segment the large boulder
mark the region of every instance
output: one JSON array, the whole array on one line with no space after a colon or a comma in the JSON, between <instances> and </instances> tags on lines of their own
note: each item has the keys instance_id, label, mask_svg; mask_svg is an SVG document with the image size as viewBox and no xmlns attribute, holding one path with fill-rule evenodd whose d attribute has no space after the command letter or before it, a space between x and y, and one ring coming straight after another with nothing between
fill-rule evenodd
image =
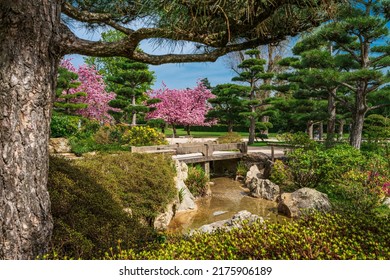
<instances>
[{"instance_id":1,"label":"large boulder","mask_svg":"<svg viewBox=\"0 0 390 280\"><path fill-rule=\"evenodd\" d=\"M293 218L298 217L305 213L313 211L313 210L327 212L332 208L327 195L316 190L311 188L302 188L292 193L283 193L280 197L278 205L278 212Z\"/></svg>"},{"instance_id":2,"label":"large boulder","mask_svg":"<svg viewBox=\"0 0 390 280\"><path fill-rule=\"evenodd\" d=\"M154 227L158 230L166 230L168 226L176 212L197 210L197 206L194 197L185 184L185 180L187 179L188 175L188 166L183 162L177 160L175 161L176 173L176 177L174 178L175 184L177 191L177 196L171 203L167 205L165 211L157 216L154 221Z\"/></svg>"},{"instance_id":3,"label":"large boulder","mask_svg":"<svg viewBox=\"0 0 390 280\"><path fill-rule=\"evenodd\" d=\"M199 228L198 229L191 232L192 233L196 232L205 233L210 233L218 229L222 229L227 231L231 230L235 228L242 228L243 222L246 221L249 225L254 223L257 222L263 223L264 219L261 217L257 215L253 214L246 210L243 210L233 215L231 219L228 219L215 222L210 224L204 225Z\"/></svg>"},{"instance_id":4,"label":"large boulder","mask_svg":"<svg viewBox=\"0 0 390 280\"><path fill-rule=\"evenodd\" d=\"M188 166L183 162L176 160L175 163L177 174L175 178L175 182L176 188L178 192L178 199L176 207L176 211L180 211L195 210L197 206L196 205L194 196L192 194L188 188L185 184L185 180L187 179L188 175Z\"/></svg>"},{"instance_id":5,"label":"large boulder","mask_svg":"<svg viewBox=\"0 0 390 280\"><path fill-rule=\"evenodd\" d=\"M279 186L267 179L262 179L262 172L258 169L257 165L253 165L247 173L245 183L246 187L249 188L251 197L260 198L266 199L272 201L276 201L280 194L280 190Z\"/></svg>"},{"instance_id":6,"label":"large boulder","mask_svg":"<svg viewBox=\"0 0 390 280\"><path fill-rule=\"evenodd\" d=\"M260 170L261 178L265 179L269 178L273 162L271 161L269 156L265 154L260 152L255 152L257 153L252 153L244 155L241 160L241 161L248 169L255 165L259 168L257 169Z\"/></svg>"}]
</instances>

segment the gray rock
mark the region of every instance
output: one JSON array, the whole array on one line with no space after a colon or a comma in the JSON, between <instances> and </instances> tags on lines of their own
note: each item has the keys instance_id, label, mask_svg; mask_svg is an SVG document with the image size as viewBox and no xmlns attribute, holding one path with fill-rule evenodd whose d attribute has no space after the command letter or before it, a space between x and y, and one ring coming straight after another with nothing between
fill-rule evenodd
<instances>
[{"instance_id":1,"label":"gray rock","mask_svg":"<svg viewBox=\"0 0 390 280\"><path fill-rule=\"evenodd\" d=\"M271 169L273 162L271 161L269 156L265 154L260 152L255 152L257 153L251 153L243 156L242 161L242 162L248 169L254 165L256 165L261 172L261 178L266 179L268 179L270 175Z\"/></svg>"},{"instance_id":2,"label":"gray rock","mask_svg":"<svg viewBox=\"0 0 390 280\"><path fill-rule=\"evenodd\" d=\"M245 182L246 187L250 189L250 194L252 197L261 198L273 201L276 201L280 194L280 190L279 186L267 179L262 179L262 174L256 165L253 165L247 173L247 176Z\"/></svg>"},{"instance_id":3,"label":"gray rock","mask_svg":"<svg viewBox=\"0 0 390 280\"><path fill-rule=\"evenodd\" d=\"M175 186L177 190L177 197L166 207L165 211L157 216L154 221L154 228L160 230L166 230L169 224L176 212L197 210L197 206L194 197L187 187L184 182L188 176L188 166L184 162L180 162L176 159L175 164L177 173L175 179Z\"/></svg>"},{"instance_id":4,"label":"gray rock","mask_svg":"<svg viewBox=\"0 0 390 280\"><path fill-rule=\"evenodd\" d=\"M283 193L280 198L278 205L278 212L293 218L298 217L307 212L314 210L326 212L331 210L332 207L326 194L320 192L316 190L309 188L302 188L292 193Z\"/></svg>"},{"instance_id":5,"label":"gray rock","mask_svg":"<svg viewBox=\"0 0 390 280\"><path fill-rule=\"evenodd\" d=\"M174 207L175 203L171 203L166 207L166 211L165 212L160 214L155 218L154 223L153 225L155 229L160 230L166 230L175 213L174 212Z\"/></svg>"},{"instance_id":6,"label":"gray rock","mask_svg":"<svg viewBox=\"0 0 390 280\"><path fill-rule=\"evenodd\" d=\"M196 232L205 233L211 233L216 230L218 229L227 230L227 231L231 230L235 228L241 228L245 220L248 224L252 224L256 222L264 223L264 219L261 217L257 215L255 215L249 212L250 211L243 210L232 216L232 218L215 222L210 224L204 225L198 229L191 232L190 234L192 234Z\"/></svg>"},{"instance_id":7,"label":"gray rock","mask_svg":"<svg viewBox=\"0 0 390 280\"><path fill-rule=\"evenodd\" d=\"M175 182L176 188L178 192L178 197L176 205L176 211L180 211L195 210L197 206L196 205L194 196L192 194L184 183L188 176L188 166L183 162L176 160L175 163L177 174L175 178Z\"/></svg>"}]
</instances>

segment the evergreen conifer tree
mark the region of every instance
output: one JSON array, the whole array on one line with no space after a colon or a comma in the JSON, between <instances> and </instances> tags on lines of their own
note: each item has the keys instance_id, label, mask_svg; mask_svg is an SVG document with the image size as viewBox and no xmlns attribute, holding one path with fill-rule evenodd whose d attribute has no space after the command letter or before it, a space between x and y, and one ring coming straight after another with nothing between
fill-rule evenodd
<instances>
[{"instance_id":1,"label":"evergreen conifer tree","mask_svg":"<svg viewBox=\"0 0 390 280\"><path fill-rule=\"evenodd\" d=\"M253 144L255 139L256 124L261 125L258 121L260 115L258 109L262 104L261 91L269 89L269 85L264 83L260 86L259 83L262 79L263 82L273 77L275 75L272 73L266 73L264 70L264 66L267 62L259 57L260 51L257 49L253 49L245 52L245 53L249 58L243 60L238 66L239 70L236 77L233 77L232 81L236 81L249 84L249 93L248 98L245 102L244 105L250 109L246 112L241 113L241 115L249 119L249 137L248 144Z\"/></svg>"},{"instance_id":2,"label":"evergreen conifer tree","mask_svg":"<svg viewBox=\"0 0 390 280\"><path fill-rule=\"evenodd\" d=\"M112 114L118 121L131 122L131 125L136 125L137 113L146 112L149 110L147 106L140 103L148 97L144 94L149 88L154 79L153 72L148 71L148 65L140 62L132 61L128 59L123 59L112 62L116 67L116 71L110 75L107 79L116 85L116 99L110 101L109 105L115 108L121 109L121 112L112 112Z\"/></svg>"},{"instance_id":3,"label":"evergreen conifer tree","mask_svg":"<svg viewBox=\"0 0 390 280\"><path fill-rule=\"evenodd\" d=\"M374 97L390 95L390 88L386 85L390 82L389 75L382 71L390 66L389 30L387 26L388 20L388 1L372 1L354 0L348 5L341 7L337 18L321 27L318 32L313 34L310 40L328 42L335 54L332 58L330 52L325 56L320 57L318 50L314 50L306 54L317 55L317 63L333 63L333 68L322 72L316 79L336 86L340 89L331 93L332 97L345 107L351 114L350 144L357 149L361 147L363 125L366 114L370 111L390 105L389 101L385 103Z\"/></svg>"},{"instance_id":4,"label":"evergreen conifer tree","mask_svg":"<svg viewBox=\"0 0 390 280\"><path fill-rule=\"evenodd\" d=\"M250 90L247 86L243 86L234 84L220 84L213 88L212 92L216 97L207 101L212 105L212 109L208 112L207 117L213 119L213 118L218 119L219 124L226 124L228 128L228 132L232 132L234 125L243 124L243 120L240 114L248 110L244 105L245 99L249 97L248 93Z\"/></svg>"},{"instance_id":5,"label":"evergreen conifer tree","mask_svg":"<svg viewBox=\"0 0 390 280\"><path fill-rule=\"evenodd\" d=\"M60 112L63 112L67 114L72 114L77 110L87 108L87 104L79 102L71 102L82 96L86 96L86 92L70 92L74 89L78 88L81 84L81 82L77 80L79 75L63 67L59 67L58 72L57 84L56 93L56 99L54 103L54 109Z\"/></svg>"}]
</instances>

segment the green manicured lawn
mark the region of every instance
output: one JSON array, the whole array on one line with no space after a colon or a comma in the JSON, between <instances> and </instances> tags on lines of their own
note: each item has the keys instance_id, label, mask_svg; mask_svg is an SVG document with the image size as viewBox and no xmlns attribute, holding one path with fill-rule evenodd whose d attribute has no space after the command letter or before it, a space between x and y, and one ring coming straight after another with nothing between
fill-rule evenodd
<instances>
[{"instance_id":1,"label":"green manicured lawn","mask_svg":"<svg viewBox=\"0 0 390 280\"><path fill-rule=\"evenodd\" d=\"M195 138L217 138L217 137L225 135L227 132L213 132L195 131L191 131L191 136ZM187 136L187 132L184 129L180 128L176 130L177 132L177 136ZM173 134L172 129L165 129L165 133L166 137L172 137ZM242 137L248 137L248 133L246 132L239 132L240 135L242 135Z\"/></svg>"},{"instance_id":2,"label":"green manicured lawn","mask_svg":"<svg viewBox=\"0 0 390 280\"><path fill-rule=\"evenodd\" d=\"M191 131L191 136L195 138L216 138L224 135L228 132L220 132L214 131L216 132L202 131ZM179 128L175 131L177 131L177 135L178 137L183 136L187 136L187 132L183 128ZM170 129L165 129L165 133L166 137L172 137L173 134L172 129L168 128ZM249 134L248 132L238 132L243 138L247 138ZM277 133L271 133L270 132L269 137L276 137Z\"/></svg>"}]
</instances>

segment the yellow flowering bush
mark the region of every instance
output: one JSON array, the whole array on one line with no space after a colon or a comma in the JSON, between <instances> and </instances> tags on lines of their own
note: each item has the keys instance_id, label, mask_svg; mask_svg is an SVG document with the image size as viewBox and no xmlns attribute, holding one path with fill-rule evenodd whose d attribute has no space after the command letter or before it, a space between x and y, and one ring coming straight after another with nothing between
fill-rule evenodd
<instances>
[{"instance_id":1,"label":"yellow flowering bush","mask_svg":"<svg viewBox=\"0 0 390 280\"><path fill-rule=\"evenodd\" d=\"M122 142L129 145L136 146L162 145L168 144L165 138L165 135L159 132L155 129L148 126L134 126L125 131L122 137Z\"/></svg>"}]
</instances>

